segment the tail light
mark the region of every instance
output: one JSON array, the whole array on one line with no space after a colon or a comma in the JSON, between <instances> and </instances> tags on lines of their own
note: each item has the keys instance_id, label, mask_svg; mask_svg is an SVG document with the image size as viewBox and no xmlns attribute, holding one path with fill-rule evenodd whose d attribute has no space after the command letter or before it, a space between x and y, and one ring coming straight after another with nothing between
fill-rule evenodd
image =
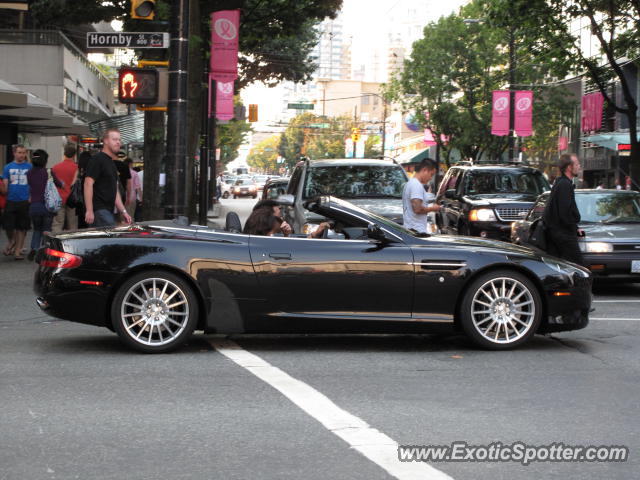
<instances>
[{"instance_id":1,"label":"tail light","mask_svg":"<svg viewBox=\"0 0 640 480\"><path fill-rule=\"evenodd\" d=\"M44 254L45 254L44 258L40 261L40 265L44 267L59 268L74 268L80 266L82 262L82 257L49 248L46 248Z\"/></svg>"}]
</instances>

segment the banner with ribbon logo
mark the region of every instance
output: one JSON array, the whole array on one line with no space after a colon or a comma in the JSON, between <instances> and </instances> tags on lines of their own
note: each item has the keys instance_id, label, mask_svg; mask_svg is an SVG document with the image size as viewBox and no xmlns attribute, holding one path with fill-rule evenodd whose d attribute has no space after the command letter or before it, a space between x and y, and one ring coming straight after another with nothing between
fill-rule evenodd
<instances>
[{"instance_id":1,"label":"banner with ribbon logo","mask_svg":"<svg viewBox=\"0 0 640 480\"><path fill-rule=\"evenodd\" d=\"M226 122L230 120L234 117L234 81L226 82L217 81L216 84L216 118L222 122Z\"/></svg>"},{"instance_id":2,"label":"banner with ribbon logo","mask_svg":"<svg viewBox=\"0 0 640 480\"><path fill-rule=\"evenodd\" d=\"M602 113L604 101L603 95L599 92L589 94L582 96L581 127L582 132L597 131L602 127Z\"/></svg>"},{"instance_id":3,"label":"banner with ribbon logo","mask_svg":"<svg viewBox=\"0 0 640 480\"><path fill-rule=\"evenodd\" d=\"M497 90L499 91L493 91L492 108L492 125L491 134L498 136L504 136L509 134L509 113L510 95L509 91Z\"/></svg>"},{"instance_id":4,"label":"banner with ribbon logo","mask_svg":"<svg viewBox=\"0 0 640 480\"><path fill-rule=\"evenodd\" d=\"M215 12L211 14L211 47L210 74L216 81L227 82L235 80L238 76L237 69L240 10L226 10Z\"/></svg>"},{"instance_id":5,"label":"banner with ribbon logo","mask_svg":"<svg viewBox=\"0 0 640 480\"><path fill-rule=\"evenodd\" d=\"M515 91L515 102L514 129L517 135L522 137L531 136L533 132L532 125L532 116L533 92L529 90L525 91Z\"/></svg>"}]
</instances>

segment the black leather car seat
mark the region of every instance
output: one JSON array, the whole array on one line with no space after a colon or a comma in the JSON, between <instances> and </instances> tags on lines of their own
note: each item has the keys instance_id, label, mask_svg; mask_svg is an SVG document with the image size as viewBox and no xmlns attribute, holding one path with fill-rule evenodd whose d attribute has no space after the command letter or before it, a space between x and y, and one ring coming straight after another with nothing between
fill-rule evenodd
<instances>
[{"instance_id":1,"label":"black leather car seat","mask_svg":"<svg viewBox=\"0 0 640 480\"><path fill-rule=\"evenodd\" d=\"M225 225L224 230L228 232L235 233L242 233L242 225L239 217L236 212L229 212L226 214Z\"/></svg>"}]
</instances>

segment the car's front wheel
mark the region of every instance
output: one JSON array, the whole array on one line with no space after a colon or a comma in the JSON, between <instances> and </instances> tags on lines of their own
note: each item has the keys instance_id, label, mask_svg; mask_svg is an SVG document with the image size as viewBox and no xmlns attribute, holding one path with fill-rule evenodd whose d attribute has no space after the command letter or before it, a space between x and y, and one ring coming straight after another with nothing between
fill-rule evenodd
<instances>
[{"instance_id":1,"label":"car's front wheel","mask_svg":"<svg viewBox=\"0 0 640 480\"><path fill-rule=\"evenodd\" d=\"M501 270L488 273L477 278L466 291L461 307L461 323L464 330L476 343L483 347L495 350L500 350L513 348L525 342L536 332L542 317L542 302L538 290L531 280L516 271Z\"/></svg>"},{"instance_id":2,"label":"car's front wheel","mask_svg":"<svg viewBox=\"0 0 640 480\"><path fill-rule=\"evenodd\" d=\"M159 353L171 351L181 346L194 331L198 317L198 302L192 288L180 277L172 273L160 270L151 270L139 273L126 280L117 291L111 307L111 316L114 329L124 343L139 351L147 353Z\"/></svg>"}]
</instances>

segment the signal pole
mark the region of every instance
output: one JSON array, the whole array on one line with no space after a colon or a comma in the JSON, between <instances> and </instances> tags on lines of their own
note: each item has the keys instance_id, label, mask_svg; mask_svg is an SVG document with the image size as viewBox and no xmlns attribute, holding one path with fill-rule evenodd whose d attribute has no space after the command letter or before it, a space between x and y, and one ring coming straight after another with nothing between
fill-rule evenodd
<instances>
[{"instance_id":1,"label":"signal pole","mask_svg":"<svg viewBox=\"0 0 640 480\"><path fill-rule=\"evenodd\" d=\"M165 218L176 218L180 216L188 216L188 209L186 193L188 191L187 148L186 122L187 118L188 56L189 20L189 0L174 0L172 5L169 80L168 120L167 125L167 148L166 152L167 166L165 202Z\"/></svg>"}]
</instances>

